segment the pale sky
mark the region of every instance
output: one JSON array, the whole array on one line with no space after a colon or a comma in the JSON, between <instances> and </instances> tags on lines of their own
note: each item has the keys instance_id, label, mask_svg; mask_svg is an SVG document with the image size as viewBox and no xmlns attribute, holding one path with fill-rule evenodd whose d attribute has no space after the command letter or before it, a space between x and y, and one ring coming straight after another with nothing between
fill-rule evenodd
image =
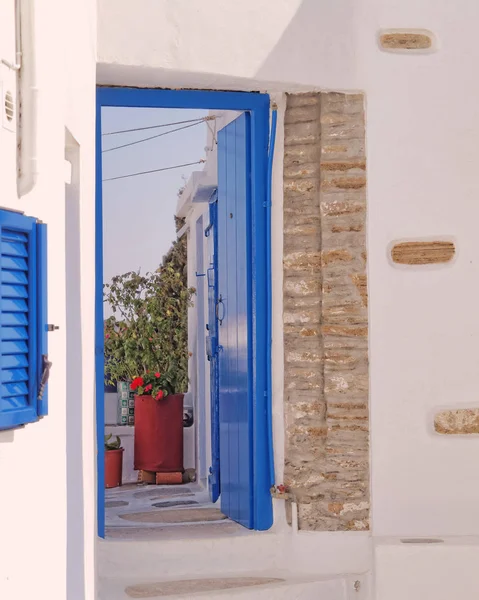
<instances>
[{"instance_id":1,"label":"pale sky","mask_svg":"<svg viewBox=\"0 0 479 600\"><path fill-rule=\"evenodd\" d=\"M115 275L138 269L143 273L156 269L175 238L174 214L176 206L178 189L184 185L192 171L202 169L202 164L174 170L105 182L103 184L104 256L104 281L108 282ZM103 154L103 180L110 177L193 162L204 158L207 139L206 123L195 126L149 141ZM166 123L182 121L206 116L208 111L179 109L111 108L102 108L102 133ZM155 135L183 125L103 137L103 150Z\"/></svg>"}]
</instances>

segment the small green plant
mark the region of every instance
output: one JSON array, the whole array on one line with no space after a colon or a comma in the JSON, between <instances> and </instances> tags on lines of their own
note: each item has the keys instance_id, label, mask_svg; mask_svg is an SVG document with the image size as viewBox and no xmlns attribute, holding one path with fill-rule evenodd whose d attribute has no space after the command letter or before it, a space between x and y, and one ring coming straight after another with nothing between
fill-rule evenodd
<instances>
[{"instance_id":1,"label":"small green plant","mask_svg":"<svg viewBox=\"0 0 479 600\"><path fill-rule=\"evenodd\" d=\"M117 438L113 441L111 441L113 437L111 433L109 434L104 436L104 440L105 448L106 451L111 450L116 450L121 448L121 438L118 436L114 436Z\"/></svg>"}]
</instances>

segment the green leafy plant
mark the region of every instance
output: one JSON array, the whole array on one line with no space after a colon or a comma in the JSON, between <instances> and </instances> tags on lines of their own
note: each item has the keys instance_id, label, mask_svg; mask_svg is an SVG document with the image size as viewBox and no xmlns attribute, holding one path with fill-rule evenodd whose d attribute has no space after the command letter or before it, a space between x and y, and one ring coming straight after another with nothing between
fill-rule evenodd
<instances>
[{"instance_id":1,"label":"green leafy plant","mask_svg":"<svg viewBox=\"0 0 479 600\"><path fill-rule=\"evenodd\" d=\"M106 451L111 450L116 450L121 448L121 438L118 436L114 436L117 438L113 441L111 441L112 439L112 433L104 435L104 439L105 449Z\"/></svg>"},{"instance_id":2,"label":"green leafy plant","mask_svg":"<svg viewBox=\"0 0 479 600\"><path fill-rule=\"evenodd\" d=\"M119 381L132 382L140 377L143 382L142 386L138 381L133 389L139 393L155 393L155 398L162 390L163 396L187 391L188 381L187 320L188 307L192 305L191 298L195 290L187 287L186 264L186 240L184 235L180 240L175 241L156 272L144 274L133 272L115 276L110 283L104 285L104 301L110 305L114 314L105 321L105 371L106 383L113 384ZM160 379L153 376L156 372L162 374ZM151 384L152 388L144 389Z\"/></svg>"}]
</instances>

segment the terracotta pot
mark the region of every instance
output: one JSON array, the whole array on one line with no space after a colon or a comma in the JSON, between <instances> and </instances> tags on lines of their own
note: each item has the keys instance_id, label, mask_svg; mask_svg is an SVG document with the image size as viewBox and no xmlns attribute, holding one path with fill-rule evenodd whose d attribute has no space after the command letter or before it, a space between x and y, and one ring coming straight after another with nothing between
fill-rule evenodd
<instances>
[{"instance_id":1,"label":"terracotta pot","mask_svg":"<svg viewBox=\"0 0 479 600\"><path fill-rule=\"evenodd\" d=\"M166 473L183 472L183 394L174 394L160 400L155 400L151 395L137 396L135 400L134 464L134 469L155 472Z\"/></svg>"},{"instance_id":2,"label":"terracotta pot","mask_svg":"<svg viewBox=\"0 0 479 600\"><path fill-rule=\"evenodd\" d=\"M105 488L114 488L122 485L122 476L123 456L124 448L112 450L105 450Z\"/></svg>"}]
</instances>

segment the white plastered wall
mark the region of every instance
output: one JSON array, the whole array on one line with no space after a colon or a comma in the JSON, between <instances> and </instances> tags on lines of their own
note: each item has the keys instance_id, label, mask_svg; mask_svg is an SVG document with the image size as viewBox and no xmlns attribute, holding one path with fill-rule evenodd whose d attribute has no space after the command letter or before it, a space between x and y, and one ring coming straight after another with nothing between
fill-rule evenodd
<instances>
[{"instance_id":1,"label":"white plastered wall","mask_svg":"<svg viewBox=\"0 0 479 600\"><path fill-rule=\"evenodd\" d=\"M49 417L14 432L0 432L0 513L2 517L0 552L0 598L15 600L44 596L57 600L82 600L95 597L95 481L93 301L94 287L94 154L96 21L95 6L91 0L75 1L46 0L35 4L35 56L37 68L38 104L38 181L33 191L19 201L16 191L16 136L0 127L0 189L1 205L39 218L48 224L49 321L61 328L50 335L49 354L53 364L49 386ZM0 58L14 60L14 37L13 2L2 2L0 9ZM65 155L73 162L71 186L65 187ZM1 66L0 79L4 81L10 74ZM71 300L69 314L66 303L67 297ZM77 321L75 327L71 326L73 315Z\"/></svg>"},{"instance_id":2,"label":"white plastered wall","mask_svg":"<svg viewBox=\"0 0 479 600\"><path fill-rule=\"evenodd\" d=\"M342 0L332 3L321 0L248 1L228 4L215 0L198 3L144 0L141 10L131 11L126 0L101 0L99 6L99 78L106 83L271 90L313 89L364 90L367 98L368 213L373 501L373 530L375 534L479 534L479 478L472 477L479 453L478 441L471 439L440 439L431 433L431 415L435 407L475 404L477 400L476 372L479 361L477 305L479 247L476 234L478 181L475 168L479 125L476 78L472 76L479 56L474 24L479 16L479 6L472 0L462 0L453 7L444 0L403 0ZM455 238L458 250L455 262L444 268L400 270L391 267L386 254L390 241L414 236L445 236ZM433 31L439 43L436 52L421 55L387 54L378 49L377 36L381 28L426 28ZM124 44L132 30L142 33Z\"/></svg>"},{"instance_id":3,"label":"white plastered wall","mask_svg":"<svg viewBox=\"0 0 479 600\"><path fill-rule=\"evenodd\" d=\"M104 84L256 90L272 92L316 89L365 92L367 100L368 230L372 460L372 531L374 536L479 535L479 479L476 475L479 450L477 438L440 438L432 433L432 415L437 408L476 405L477 395L479 277L477 143L479 136L478 83L475 74L479 57L476 30L479 6L475 0L460 0L453 5L445 0L336 0L246 0L242 3L144 0L140 11L125 0L99 0L99 79ZM423 237L450 236L458 246L456 260L447 267L396 269L388 262L387 249L392 240ZM437 51L426 54L383 54L376 39L380 28L430 29L437 38ZM407 597L420 599L431 573L408 579L411 565L401 547L393 545L386 553L391 562L378 561L381 600L396 598L392 583L395 577L416 582ZM273 194L273 225L282 226L276 207L281 203L278 181ZM277 351L273 368L281 379L282 353ZM281 397L282 380L274 380L275 400ZM443 552L457 557L457 545L445 545ZM281 278L279 259L274 263L273 280ZM429 559L441 570L441 561L432 552ZM280 463L281 444L275 443L276 463ZM279 310L278 288L275 284L273 301ZM276 313L274 334L281 332ZM463 552L477 552L472 542ZM282 428L275 418L275 433Z\"/></svg>"}]
</instances>

